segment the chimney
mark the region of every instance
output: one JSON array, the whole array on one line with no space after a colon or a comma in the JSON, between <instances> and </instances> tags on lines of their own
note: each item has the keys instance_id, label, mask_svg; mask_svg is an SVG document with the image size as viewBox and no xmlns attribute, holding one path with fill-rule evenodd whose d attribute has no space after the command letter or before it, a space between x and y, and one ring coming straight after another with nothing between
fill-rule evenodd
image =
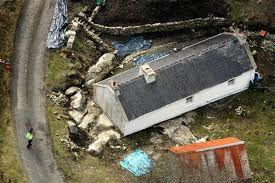
<instances>
[{"instance_id":1,"label":"chimney","mask_svg":"<svg viewBox=\"0 0 275 183\"><path fill-rule=\"evenodd\" d=\"M120 94L118 84L116 81L112 80L110 83L110 87L111 87L115 94L115 95L119 96Z\"/></svg>"},{"instance_id":2,"label":"chimney","mask_svg":"<svg viewBox=\"0 0 275 183\"><path fill-rule=\"evenodd\" d=\"M147 64L143 64L145 65L140 66L139 73L139 75L143 75L147 84L152 83L156 80L156 75L155 71Z\"/></svg>"}]
</instances>

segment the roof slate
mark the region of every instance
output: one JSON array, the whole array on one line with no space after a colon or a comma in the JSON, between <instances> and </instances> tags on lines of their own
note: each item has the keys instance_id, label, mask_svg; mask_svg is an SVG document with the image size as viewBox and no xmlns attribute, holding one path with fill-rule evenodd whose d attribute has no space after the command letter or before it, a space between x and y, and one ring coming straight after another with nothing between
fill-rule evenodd
<instances>
[{"instance_id":1,"label":"roof slate","mask_svg":"<svg viewBox=\"0 0 275 183\"><path fill-rule=\"evenodd\" d=\"M163 58L148 63L152 69L156 72L156 81L150 84L146 84L144 77L139 75L139 69L138 67L109 78L99 83L104 85L109 84L110 80L115 80L118 84L120 94L118 97L122 105L129 120L132 120L138 117L184 98L203 90L224 82L230 79L238 76L247 71L254 69L244 47L238 40L238 38L231 34L223 33L203 41L190 46L180 51Z\"/></svg>"}]
</instances>

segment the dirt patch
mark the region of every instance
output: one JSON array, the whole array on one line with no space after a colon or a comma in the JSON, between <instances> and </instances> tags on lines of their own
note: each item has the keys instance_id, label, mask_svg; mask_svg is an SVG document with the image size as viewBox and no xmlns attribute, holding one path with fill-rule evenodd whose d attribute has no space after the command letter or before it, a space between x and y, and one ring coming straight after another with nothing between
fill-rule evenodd
<instances>
[{"instance_id":1,"label":"dirt patch","mask_svg":"<svg viewBox=\"0 0 275 183\"><path fill-rule=\"evenodd\" d=\"M95 22L106 25L134 25L146 23L165 22L172 21L176 21L197 18L202 18L211 15L222 17L226 17L226 5L223 0L222 1L210 0L199 0L195 1L189 0L132 0L108 0L105 7L101 11L96 17Z\"/></svg>"}]
</instances>

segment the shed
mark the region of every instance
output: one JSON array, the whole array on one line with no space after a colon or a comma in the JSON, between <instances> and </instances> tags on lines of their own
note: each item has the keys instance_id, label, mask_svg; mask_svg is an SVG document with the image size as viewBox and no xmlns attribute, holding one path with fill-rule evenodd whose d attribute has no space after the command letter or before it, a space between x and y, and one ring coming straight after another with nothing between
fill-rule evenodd
<instances>
[{"instance_id":1,"label":"shed","mask_svg":"<svg viewBox=\"0 0 275 183\"><path fill-rule=\"evenodd\" d=\"M94 100L110 119L121 131L125 136L152 126L163 121L170 119L192 110L233 94L240 92L248 88L251 81L254 77L256 65L250 51L247 43L236 34L228 33L222 33L187 47L179 51L141 66L129 70L94 84Z\"/></svg>"}]
</instances>

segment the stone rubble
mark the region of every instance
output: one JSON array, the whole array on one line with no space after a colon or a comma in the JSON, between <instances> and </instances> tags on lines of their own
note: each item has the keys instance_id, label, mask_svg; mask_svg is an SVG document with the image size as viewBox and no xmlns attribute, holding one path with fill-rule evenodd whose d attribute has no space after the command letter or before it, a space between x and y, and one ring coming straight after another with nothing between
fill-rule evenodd
<instances>
[{"instance_id":1,"label":"stone rubble","mask_svg":"<svg viewBox=\"0 0 275 183\"><path fill-rule=\"evenodd\" d=\"M215 17L199 18L194 19L185 21L181 21L162 23L147 24L143 25L135 26L130 26L124 27L120 26L114 27L106 26L98 24L95 23L84 14L81 14L77 16L93 29L99 32L107 33L113 35L129 35L147 33L157 32L174 31L188 28L189 29L201 27L206 27L210 25L213 26L222 26L226 24L226 19L224 18Z\"/></svg>"},{"instance_id":2,"label":"stone rubble","mask_svg":"<svg viewBox=\"0 0 275 183\"><path fill-rule=\"evenodd\" d=\"M182 145L196 142L197 140L197 139L191 132L189 128L189 127L183 125L184 119L183 117L179 117L171 120L169 120L158 125L158 126L163 128L163 134L165 134L176 143Z\"/></svg>"},{"instance_id":3,"label":"stone rubble","mask_svg":"<svg viewBox=\"0 0 275 183\"><path fill-rule=\"evenodd\" d=\"M83 109L85 100L83 94L81 90L77 91L71 98L71 101L70 106L75 109L79 111L81 111Z\"/></svg>"},{"instance_id":4,"label":"stone rubble","mask_svg":"<svg viewBox=\"0 0 275 183\"><path fill-rule=\"evenodd\" d=\"M69 88L65 91L65 95L68 96L74 95L76 92L80 90L80 88L76 87L74 87L74 86Z\"/></svg>"},{"instance_id":5,"label":"stone rubble","mask_svg":"<svg viewBox=\"0 0 275 183\"><path fill-rule=\"evenodd\" d=\"M101 129L104 128L110 128L114 126L113 124L106 115L106 114L102 113L98 118L98 121L96 127Z\"/></svg>"},{"instance_id":6,"label":"stone rubble","mask_svg":"<svg viewBox=\"0 0 275 183\"><path fill-rule=\"evenodd\" d=\"M79 125L84 117L84 116L86 113L86 111L81 112L76 110L71 110L73 111L69 111L69 113L70 117L74 120L77 125Z\"/></svg>"},{"instance_id":7,"label":"stone rubble","mask_svg":"<svg viewBox=\"0 0 275 183\"><path fill-rule=\"evenodd\" d=\"M100 154L107 143L112 139L118 140L121 137L119 133L114 131L115 130L109 130L104 132L103 132L98 135L98 139L91 144L90 144L88 148L88 152L93 153Z\"/></svg>"},{"instance_id":8,"label":"stone rubble","mask_svg":"<svg viewBox=\"0 0 275 183\"><path fill-rule=\"evenodd\" d=\"M86 114L83 119L82 122L77 126L80 128L84 130L88 129L90 125L92 125L95 121L95 115L93 114Z\"/></svg>"},{"instance_id":9,"label":"stone rubble","mask_svg":"<svg viewBox=\"0 0 275 183\"><path fill-rule=\"evenodd\" d=\"M58 106L63 106L67 104L68 102L67 97L66 99L65 95L60 92L52 92L51 94L47 95L51 100L53 102Z\"/></svg>"},{"instance_id":10,"label":"stone rubble","mask_svg":"<svg viewBox=\"0 0 275 183\"><path fill-rule=\"evenodd\" d=\"M114 67L115 55L112 53L106 53L102 56L101 56L96 64L89 68L88 73L86 77L86 81L85 85L89 87L93 85L95 83L103 79Z\"/></svg>"},{"instance_id":11,"label":"stone rubble","mask_svg":"<svg viewBox=\"0 0 275 183\"><path fill-rule=\"evenodd\" d=\"M75 123L71 121L66 122L68 123L68 126L70 133L75 134L79 133L78 132L78 129Z\"/></svg>"},{"instance_id":12,"label":"stone rubble","mask_svg":"<svg viewBox=\"0 0 275 183\"><path fill-rule=\"evenodd\" d=\"M103 112L101 110L96 104L93 100L88 100L86 108L89 114L93 114L96 118L97 117Z\"/></svg>"}]
</instances>

